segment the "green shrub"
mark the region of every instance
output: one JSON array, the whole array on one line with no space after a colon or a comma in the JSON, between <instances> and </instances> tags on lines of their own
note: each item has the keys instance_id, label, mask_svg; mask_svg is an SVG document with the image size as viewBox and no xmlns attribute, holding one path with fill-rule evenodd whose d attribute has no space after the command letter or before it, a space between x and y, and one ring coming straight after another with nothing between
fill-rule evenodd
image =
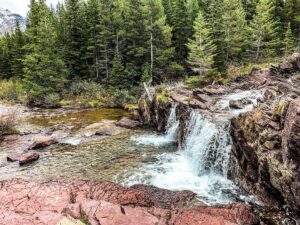
<instances>
[{"instance_id":1,"label":"green shrub","mask_svg":"<svg viewBox=\"0 0 300 225\"><path fill-rule=\"evenodd\" d=\"M61 107L60 101L61 99L60 95L57 93L53 93L49 94L45 96L42 104L44 104L42 105L48 108L56 108Z\"/></svg>"},{"instance_id":2,"label":"green shrub","mask_svg":"<svg viewBox=\"0 0 300 225\"><path fill-rule=\"evenodd\" d=\"M187 78L185 82L186 82L187 86L191 88L195 88L200 87L206 84L206 79L203 77L196 76L192 76L192 77Z\"/></svg>"},{"instance_id":3,"label":"green shrub","mask_svg":"<svg viewBox=\"0 0 300 225\"><path fill-rule=\"evenodd\" d=\"M113 101L111 106L114 107L124 107L126 103L127 104L133 104L137 102L138 100L137 98L131 95L130 95L129 91L125 89L123 90L116 89L112 94L113 96Z\"/></svg>"},{"instance_id":4,"label":"green shrub","mask_svg":"<svg viewBox=\"0 0 300 225\"><path fill-rule=\"evenodd\" d=\"M129 90L125 89L118 89L110 86L110 88L95 82L79 81L80 82L75 82L71 84L70 89L64 93L64 102L68 102L68 99L75 99L75 103L80 106L85 108L87 107L91 108L98 107L123 107L127 104L133 104L137 103L139 97L142 91L141 87L133 87Z\"/></svg>"},{"instance_id":5,"label":"green shrub","mask_svg":"<svg viewBox=\"0 0 300 225\"><path fill-rule=\"evenodd\" d=\"M4 80L0 81L0 98L1 100L12 101L19 101L23 95L22 85L17 81L7 80Z\"/></svg>"}]
</instances>

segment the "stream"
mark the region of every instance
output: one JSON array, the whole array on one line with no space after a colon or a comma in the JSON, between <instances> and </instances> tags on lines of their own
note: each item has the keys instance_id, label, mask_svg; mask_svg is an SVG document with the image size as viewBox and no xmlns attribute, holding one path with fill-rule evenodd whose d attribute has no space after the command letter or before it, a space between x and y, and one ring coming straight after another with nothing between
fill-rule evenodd
<instances>
[{"instance_id":1,"label":"stream","mask_svg":"<svg viewBox=\"0 0 300 225\"><path fill-rule=\"evenodd\" d=\"M160 134L153 131L139 129L129 130L124 130L118 134L103 138L90 138L87 128L106 121L116 121L123 116L128 116L128 113L122 110L106 109L98 109L78 111L74 110L67 111L43 110L28 111L17 127L24 133L29 132L55 133L54 128L61 129L59 135L68 134L66 140L69 140L40 151L41 158L37 161L24 167L19 167L18 163L10 163L6 162L7 149L0 147L0 179L23 178L33 180L45 180L58 179L109 180L126 185L131 185L139 183L149 184L172 190L190 190L196 193L200 201L208 205L225 204L238 200L247 200L251 198L240 191L227 177L231 148L231 140L229 132L230 123L228 118L246 110L251 110L260 94L254 93L244 93L225 96L216 103L216 107L226 112L226 116L208 116L194 110L191 114L188 123L185 137L181 148L177 148L177 139L179 123L176 118L176 105L174 105L170 113L165 134ZM228 100L232 99L240 99L246 97L250 97L253 103L242 110L229 110ZM85 138L89 141L82 142Z\"/></svg>"}]
</instances>

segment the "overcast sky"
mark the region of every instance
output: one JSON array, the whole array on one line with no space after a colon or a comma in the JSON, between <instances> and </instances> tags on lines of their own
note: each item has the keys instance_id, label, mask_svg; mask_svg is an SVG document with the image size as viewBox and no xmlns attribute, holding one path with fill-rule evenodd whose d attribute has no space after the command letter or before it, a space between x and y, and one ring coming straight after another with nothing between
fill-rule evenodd
<instances>
[{"instance_id":1,"label":"overcast sky","mask_svg":"<svg viewBox=\"0 0 300 225\"><path fill-rule=\"evenodd\" d=\"M30 0L0 0L0 8L9 9L11 12L19 14L25 17L27 15L28 7ZM46 1L49 5L51 4L55 5L61 0L46 0Z\"/></svg>"}]
</instances>

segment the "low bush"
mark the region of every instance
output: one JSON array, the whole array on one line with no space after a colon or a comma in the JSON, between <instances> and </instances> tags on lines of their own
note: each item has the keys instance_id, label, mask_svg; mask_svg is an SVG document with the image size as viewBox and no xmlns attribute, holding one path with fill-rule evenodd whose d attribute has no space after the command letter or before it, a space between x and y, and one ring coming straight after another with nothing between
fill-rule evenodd
<instances>
[{"instance_id":1,"label":"low bush","mask_svg":"<svg viewBox=\"0 0 300 225\"><path fill-rule=\"evenodd\" d=\"M1 81L0 82L0 100L9 101L20 101L24 94L22 86L18 81L7 80L3 80Z\"/></svg>"},{"instance_id":2,"label":"low bush","mask_svg":"<svg viewBox=\"0 0 300 225\"><path fill-rule=\"evenodd\" d=\"M14 128L17 122L17 118L16 113L15 111L11 111L9 112L0 114L0 137L2 137L4 135L14 133Z\"/></svg>"},{"instance_id":3,"label":"low bush","mask_svg":"<svg viewBox=\"0 0 300 225\"><path fill-rule=\"evenodd\" d=\"M61 99L60 95L56 93L52 93L47 95L46 95L43 100L43 105L47 108L56 108L61 107L60 101Z\"/></svg>"},{"instance_id":4,"label":"low bush","mask_svg":"<svg viewBox=\"0 0 300 225\"><path fill-rule=\"evenodd\" d=\"M127 104L133 104L137 103L137 102L142 90L138 87L134 87L129 90L125 89L119 89L105 86L95 82L82 81L78 81L71 84L69 90L65 91L63 97L64 100L60 103L68 103L73 102L73 104L79 105L82 107L92 108L95 107L123 107Z\"/></svg>"}]
</instances>

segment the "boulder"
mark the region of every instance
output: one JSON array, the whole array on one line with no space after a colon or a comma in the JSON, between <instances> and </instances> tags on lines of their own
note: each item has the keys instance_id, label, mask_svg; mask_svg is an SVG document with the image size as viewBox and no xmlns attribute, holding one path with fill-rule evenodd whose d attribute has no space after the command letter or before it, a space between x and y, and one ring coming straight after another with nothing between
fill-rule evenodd
<instances>
[{"instance_id":1,"label":"boulder","mask_svg":"<svg viewBox=\"0 0 300 225\"><path fill-rule=\"evenodd\" d=\"M241 100L230 100L229 103L230 108L237 109L243 109L244 107L244 105Z\"/></svg>"},{"instance_id":2,"label":"boulder","mask_svg":"<svg viewBox=\"0 0 300 225\"><path fill-rule=\"evenodd\" d=\"M29 163L33 162L39 159L40 156L39 153L33 151L29 151L31 152L28 152L21 154L18 161L19 161L20 166L22 166Z\"/></svg>"},{"instance_id":3,"label":"boulder","mask_svg":"<svg viewBox=\"0 0 300 225\"><path fill-rule=\"evenodd\" d=\"M13 153L8 155L7 156L7 161L10 162L14 162L19 161L20 155L22 155L17 153Z\"/></svg>"},{"instance_id":4,"label":"boulder","mask_svg":"<svg viewBox=\"0 0 300 225\"><path fill-rule=\"evenodd\" d=\"M37 149L44 148L57 143L57 142L53 137L47 136L37 136L39 137L35 137L34 140L33 144L28 148L30 149L34 149L32 150Z\"/></svg>"},{"instance_id":5,"label":"boulder","mask_svg":"<svg viewBox=\"0 0 300 225\"><path fill-rule=\"evenodd\" d=\"M135 128L140 126L142 124L138 121L129 119L130 118L125 117L124 116L121 120L116 123L116 125L121 127L128 128Z\"/></svg>"},{"instance_id":6,"label":"boulder","mask_svg":"<svg viewBox=\"0 0 300 225\"><path fill-rule=\"evenodd\" d=\"M247 98L242 98L244 99L236 100L230 100L229 103L230 108L237 109L242 109L247 105L252 104L252 101L251 100Z\"/></svg>"}]
</instances>

